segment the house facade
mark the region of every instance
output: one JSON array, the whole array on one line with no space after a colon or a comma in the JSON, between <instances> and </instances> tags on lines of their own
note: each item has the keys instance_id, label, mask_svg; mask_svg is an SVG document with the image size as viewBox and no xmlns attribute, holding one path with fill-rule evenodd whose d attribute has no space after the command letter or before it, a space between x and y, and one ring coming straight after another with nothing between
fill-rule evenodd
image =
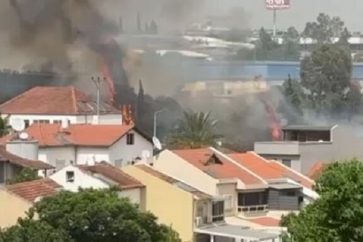
<instances>
[{"instance_id":1,"label":"house facade","mask_svg":"<svg viewBox=\"0 0 363 242\"><path fill-rule=\"evenodd\" d=\"M0 105L0 112L2 116L8 118L10 124L14 123L14 120L20 120L24 122L26 127L30 126L35 123L48 123L89 124L122 124L123 120L122 119L121 111L116 109L111 105L105 102L100 102L98 105L96 100L73 86L59 87L61 86L54 87L48 86L46 87L35 87L19 95Z\"/></svg>"},{"instance_id":2,"label":"house facade","mask_svg":"<svg viewBox=\"0 0 363 242\"><path fill-rule=\"evenodd\" d=\"M79 124L72 124L66 127L66 128L59 124L35 124L24 130L31 137L39 142L39 150L38 159L54 166L58 170L70 164L74 164L81 165L104 161L116 166L122 166L141 158L145 152L152 155L153 146L150 139L132 125L101 125ZM6 141L12 141L12 135L7 137Z\"/></svg>"},{"instance_id":3,"label":"house facade","mask_svg":"<svg viewBox=\"0 0 363 242\"><path fill-rule=\"evenodd\" d=\"M312 190L313 181L282 165L276 162L271 165L261 157L256 154L252 155L262 160L259 169L253 167L254 160L249 157L251 166L248 166L234 157L227 156L219 151L212 148L207 149L172 151L167 150L161 153L153 162L153 167L158 170L184 181L196 188L214 197L218 197L224 201L224 210L226 216L236 216L247 219L258 216L269 216L270 212L274 210L285 212L298 210L307 203L313 199L317 198L317 194ZM279 174L269 176L260 170L274 171L280 169Z\"/></svg>"},{"instance_id":4,"label":"house facade","mask_svg":"<svg viewBox=\"0 0 363 242\"><path fill-rule=\"evenodd\" d=\"M298 172L305 174L309 172L316 162L323 161L330 163L339 160L345 160L355 158L363 158L363 151L361 148L363 145L363 137L354 131L354 127L349 127L341 125L336 125L332 126L288 126L283 129L283 141L261 142L256 142L254 146L254 151L258 154L268 159L272 159L277 160Z\"/></svg>"},{"instance_id":5,"label":"house facade","mask_svg":"<svg viewBox=\"0 0 363 242\"><path fill-rule=\"evenodd\" d=\"M170 226L178 232L183 242L211 242L215 241L222 242L247 241L245 242L260 241L276 242L280 241L279 234L274 234L262 229L256 230L240 226L226 224L225 219L224 200L219 197L214 197L203 192L178 179L169 176L156 170L153 167L146 165L131 166L123 167L122 170L141 181L146 185L146 210L150 211L158 217L159 222Z\"/></svg>"},{"instance_id":6,"label":"house facade","mask_svg":"<svg viewBox=\"0 0 363 242\"><path fill-rule=\"evenodd\" d=\"M76 192L81 188L84 189L103 189L116 188L120 197L127 197L131 202L139 205L141 209L144 209L145 203L144 185L139 181L123 172L118 168L104 162L100 163L96 163L92 165L77 165L79 166L71 165L67 166L50 176L51 179L62 186L66 190Z\"/></svg>"}]
</instances>

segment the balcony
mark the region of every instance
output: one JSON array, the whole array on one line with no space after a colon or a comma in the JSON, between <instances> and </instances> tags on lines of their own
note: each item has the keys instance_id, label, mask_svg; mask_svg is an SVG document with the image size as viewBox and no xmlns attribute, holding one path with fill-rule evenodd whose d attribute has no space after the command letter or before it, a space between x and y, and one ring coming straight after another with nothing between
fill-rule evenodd
<instances>
[{"instance_id":1,"label":"balcony","mask_svg":"<svg viewBox=\"0 0 363 242\"><path fill-rule=\"evenodd\" d=\"M238 212L243 214L245 216L254 216L266 214L268 212L269 206L266 204L262 205L258 205L248 206L238 206Z\"/></svg>"},{"instance_id":2,"label":"balcony","mask_svg":"<svg viewBox=\"0 0 363 242\"><path fill-rule=\"evenodd\" d=\"M254 146L254 150L257 154L266 155L292 155L297 156L295 155L300 155L300 151L299 142L295 141L282 141L280 142L256 142Z\"/></svg>"}]
</instances>

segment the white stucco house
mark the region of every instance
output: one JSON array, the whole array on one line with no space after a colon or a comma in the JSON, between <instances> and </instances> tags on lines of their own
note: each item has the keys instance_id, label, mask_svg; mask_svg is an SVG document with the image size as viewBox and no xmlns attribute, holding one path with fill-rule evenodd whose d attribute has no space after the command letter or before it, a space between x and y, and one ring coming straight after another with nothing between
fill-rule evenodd
<instances>
[{"instance_id":1,"label":"white stucco house","mask_svg":"<svg viewBox=\"0 0 363 242\"><path fill-rule=\"evenodd\" d=\"M63 168L49 177L51 179L61 186L65 190L73 192L77 192L80 188L85 189L101 189L116 188L120 197L125 197L129 198L131 202L137 204L142 208L144 207L144 192L145 186L140 182L114 166L104 162L100 162L92 165L69 165Z\"/></svg>"},{"instance_id":2,"label":"white stucco house","mask_svg":"<svg viewBox=\"0 0 363 242\"><path fill-rule=\"evenodd\" d=\"M132 125L102 125L80 124L72 124L65 128L60 124L51 124L39 123L28 127L25 131L33 139L39 142L39 146L38 159L54 166L58 170L70 164L81 165L93 164L102 161L107 162L118 167L130 164L134 161L145 158L143 154L152 154L153 147L152 142L149 138ZM6 139L2 139L3 142L11 141L13 137L10 134Z\"/></svg>"},{"instance_id":3,"label":"white stucco house","mask_svg":"<svg viewBox=\"0 0 363 242\"><path fill-rule=\"evenodd\" d=\"M67 86L63 87L57 86L48 86L44 87L35 87L19 95L0 105L0 112L2 117L9 117L9 123L12 124L15 119L24 121L26 127L30 126L35 123L60 123L65 122L69 124L121 124L123 120L122 119L121 111L115 108L110 104L100 101L99 108L99 116L97 112L98 107L96 98L93 98L73 86Z\"/></svg>"}]
</instances>

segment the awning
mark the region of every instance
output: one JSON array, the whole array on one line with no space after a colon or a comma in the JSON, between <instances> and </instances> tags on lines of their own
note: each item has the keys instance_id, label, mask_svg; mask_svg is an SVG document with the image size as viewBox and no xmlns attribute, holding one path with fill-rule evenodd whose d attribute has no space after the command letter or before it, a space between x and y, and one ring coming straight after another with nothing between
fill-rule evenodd
<instances>
[{"instance_id":1,"label":"awning","mask_svg":"<svg viewBox=\"0 0 363 242\"><path fill-rule=\"evenodd\" d=\"M234 238L239 240L252 241L270 241L274 239L279 239L280 235L272 233L266 232L263 230L254 230L247 227L236 226L236 225L221 224L219 225L214 225L206 227L203 227L195 229L195 233L205 234L213 236L218 236L230 238Z\"/></svg>"},{"instance_id":2,"label":"awning","mask_svg":"<svg viewBox=\"0 0 363 242\"><path fill-rule=\"evenodd\" d=\"M302 187L301 185L292 183L273 183L271 184L270 182L269 187L271 188L279 190L297 189L301 189Z\"/></svg>"}]
</instances>

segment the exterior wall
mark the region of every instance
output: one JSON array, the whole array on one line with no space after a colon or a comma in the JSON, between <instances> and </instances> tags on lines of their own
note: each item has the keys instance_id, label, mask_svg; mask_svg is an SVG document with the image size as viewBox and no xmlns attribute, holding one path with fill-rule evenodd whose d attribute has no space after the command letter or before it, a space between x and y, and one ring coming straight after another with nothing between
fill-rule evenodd
<instances>
[{"instance_id":1,"label":"exterior wall","mask_svg":"<svg viewBox=\"0 0 363 242\"><path fill-rule=\"evenodd\" d=\"M70 165L62 169L54 174L50 176L50 178L62 186L63 186L64 189L69 191L76 192L81 188L88 189L86 188L103 189L109 188L109 185L106 183L85 173L78 168L74 166ZM74 173L74 182L67 182L66 177L66 172L69 171L73 171Z\"/></svg>"},{"instance_id":2,"label":"exterior wall","mask_svg":"<svg viewBox=\"0 0 363 242\"><path fill-rule=\"evenodd\" d=\"M34 141L26 141L18 140L16 141L12 141L7 143L6 146L6 150L11 153L20 157L27 159L33 160L37 160L38 158L39 147L38 146L38 142Z\"/></svg>"},{"instance_id":3,"label":"exterior wall","mask_svg":"<svg viewBox=\"0 0 363 242\"><path fill-rule=\"evenodd\" d=\"M22 167L7 163L8 162L0 162L0 184L5 183L10 179L13 179L16 175L22 168Z\"/></svg>"},{"instance_id":4,"label":"exterior wall","mask_svg":"<svg viewBox=\"0 0 363 242\"><path fill-rule=\"evenodd\" d=\"M131 202L138 205L142 205L142 199L143 195L142 192L143 188L136 188L134 189L129 189L120 191L119 194L121 197L125 197L130 199L130 203Z\"/></svg>"},{"instance_id":5,"label":"exterior wall","mask_svg":"<svg viewBox=\"0 0 363 242\"><path fill-rule=\"evenodd\" d=\"M237 213L237 206L238 196L236 190L236 183L232 183L227 184L218 184L217 187L218 195L225 197L225 215L233 215ZM231 209L228 209L228 207L227 203L230 203L231 205Z\"/></svg>"},{"instance_id":6,"label":"exterior wall","mask_svg":"<svg viewBox=\"0 0 363 242\"><path fill-rule=\"evenodd\" d=\"M47 120L51 123L54 123L56 121L68 120L71 124L95 124L96 119L96 115L46 115L18 114L11 114L9 120L11 124L13 119L16 119L29 120L29 124L31 125L37 120ZM99 122L101 124L122 124L122 116L120 111L120 114L112 114L100 115ZM6 117L8 115L3 113L2 117Z\"/></svg>"},{"instance_id":7,"label":"exterior wall","mask_svg":"<svg viewBox=\"0 0 363 242\"><path fill-rule=\"evenodd\" d=\"M193 226L194 222L193 207L193 195L180 189L177 187L149 174L134 166L128 166L123 168L123 171L134 177L144 184L146 185L146 209L154 214L159 218L159 222L170 226L178 232L183 242L192 242L194 237Z\"/></svg>"},{"instance_id":8,"label":"exterior wall","mask_svg":"<svg viewBox=\"0 0 363 242\"><path fill-rule=\"evenodd\" d=\"M300 146L300 153L301 153L300 157L301 169L296 171L303 173L303 174L307 174L315 163L319 161L321 161L328 162L332 160L336 151L334 151L334 146L330 143L319 143L315 142L313 143L301 143ZM339 150L344 148L345 147L340 147Z\"/></svg>"},{"instance_id":9,"label":"exterior wall","mask_svg":"<svg viewBox=\"0 0 363 242\"><path fill-rule=\"evenodd\" d=\"M195 167L172 152L168 150L166 150L161 153L156 158L153 163L155 169L159 170L164 173L176 178L194 187L199 190L204 192L210 195L214 196L218 195L217 186L219 182L218 180L213 178L202 171Z\"/></svg>"},{"instance_id":10,"label":"exterior wall","mask_svg":"<svg viewBox=\"0 0 363 242\"><path fill-rule=\"evenodd\" d=\"M269 208L273 210L299 210L299 191L295 191L297 195L293 196L288 196L284 193L278 190L270 189L269 192L268 198Z\"/></svg>"},{"instance_id":11,"label":"exterior wall","mask_svg":"<svg viewBox=\"0 0 363 242\"><path fill-rule=\"evenodd\" d=\"M134 133L134 145L127 145L127 137L126 135L119 140L113 145L110 147L109 152L109 158L111 163L117 166L121 165L123 166L128 165L131 161L135 161L135 158L140 157L141 159L142 153L145 150L149 151L152 156L153 146L153 144L142 136L136 132L132 131L129 133Z\"/></svg>"},{"instance_id":12,"label":"exterior wall","mask_svg":"<svg viewBox=\"0 0 363 242\"><path fill-rule=\"evenodd\" d=\"M3 189L0 189L0 206L1 210L0 221L0 228L6 228L12 226L16 224L19 217L24 217L26 216L25 212L26 212L32 207L31 203L11 193Z\"/></svg>"},{"instance_id":13,"label":"exterior wall","mask_svg":"<svg viewBox=\"0 0 363 242\"><path fill-rule=\"evenodd\" d=\"M65 165L69 165L72 162L76 162L76 153L75 147L70 146L68 147L58 147L40 148L39 151L38 159L41 161L48 163L58 168L60 163L65 163ZM57 165L58 162L58 167Z\"/></svg>"},{"instance_id":14,"label":"exterior wall","mask_svg":"<svg viewBox=\"0 0 363 242\"><path fill-rule=\"evenodd\" d=\"M108 148L104 148L84 147L77 147L76 154L76 161L78 165L92 165L96 162L99 162L104 161L109 162L113 164L114 163L110 162L109 150Z\"/></svg>"}]
</instances>

